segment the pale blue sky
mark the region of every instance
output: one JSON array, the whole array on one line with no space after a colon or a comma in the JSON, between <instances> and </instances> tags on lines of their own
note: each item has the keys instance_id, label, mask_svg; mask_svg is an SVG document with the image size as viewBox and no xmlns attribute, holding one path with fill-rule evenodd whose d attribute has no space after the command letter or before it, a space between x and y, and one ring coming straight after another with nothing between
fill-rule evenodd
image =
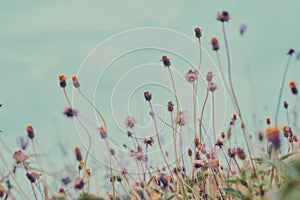
<instances>
[{"instance_id":1,"label":"pale blue sky","mask_svg":"<svg viewBox=\"0 0 300 200\"><path fill-rule=\"evenodd\" d=\"M72 121L64 118L61 114L66 104L61 90L58 86L58 74L66 74L69 78L78 71L80 65L93 48L108 37L129 29L145 27L159 27L173 29L194 38L194 29L197 25L203 29L202 46L215 58L209 42L212 36L220 37L221 51L221 57L225 66L225 51L221 29L221 24L215 20L217 12L224 10L230 11L231 21L226 25L232 60L233 77L240 103L250 124L252 111L257 111L259 117L263 119L268 116L273 117L284 66L287 58L286 53L289 48L299 49L300 45L299 10L299 2L295 0L279 1L265 0L257 1L243 1L239 0L221 1L212 0L202 1L139 1L50 1L43 3L39 1L1 1L0 24L0 44L1 87L0 100L4 105L1 109L1 120L0 127L4 132L2 136L12 149L16 149L16 137L25 135L25 128L28 123L32 124L36 130L38 148L47 153L60 153L58 149L53 149L59 140L69 142L71 149L76 144L80 143ZM288 80L299 81L299 63L293 57L291 63ZM246 71L246 60L253 79L256 101L250 88ZM239 28L244 22L248 28L244 37L240 37ZM286 84L284 93L285 99L294 102ZM152 62L159 63L160 56ZM110 89L109 84L103 87ZM264 109L267 104L269 110Z\"/></svg>"}]
</instances>

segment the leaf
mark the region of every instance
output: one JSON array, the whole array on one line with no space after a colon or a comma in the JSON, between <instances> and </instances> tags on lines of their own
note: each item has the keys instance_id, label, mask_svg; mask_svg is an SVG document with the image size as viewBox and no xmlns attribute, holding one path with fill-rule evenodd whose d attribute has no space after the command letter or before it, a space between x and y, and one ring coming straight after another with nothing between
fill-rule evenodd
<instances>
[{"instance_id":1,"label":"leaf","mask_svg":"<svg viewBox=\"0 0 300 200\"><path fill-rule=\"evenodd\" d=\"M279 160L282 161L286 159L295 154L295 152L291 153L290 153L282 156Z\"/></svg>"},{"instance_id":2,"label":"leaf","mask_svg":"<svg viewBox=\"0 0 300 200\"><path fill-rule=\"evenodd\" d=\"M153 179L153 175L148 182L147 185L151 185L149 184L151 183Z\"/></svg>"},{"instance_id":3,"label":"leaf","mask_svg":"<svg viewBox=\"0 0 300 200\"><path fill-rule=\"evenodd\" d=\"M231 188L222 188L222 190L228 193L233 195L234 196L243 200L247 199L245 198L247 197L238 190Z\"/></svg>"}]
</instances>

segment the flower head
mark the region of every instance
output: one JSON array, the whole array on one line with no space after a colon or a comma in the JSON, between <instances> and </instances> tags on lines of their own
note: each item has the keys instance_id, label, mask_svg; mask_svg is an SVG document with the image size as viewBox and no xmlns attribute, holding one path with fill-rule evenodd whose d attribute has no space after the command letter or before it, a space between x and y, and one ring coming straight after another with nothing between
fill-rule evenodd
<instances>
[{"instance_id":1,"label":"flower head","mask_svg":"<svg viewBox=\"0 0 300 200\"><path fill-rule=\"evenodd\" d=\"M220 47L219 44L217 37L212 37L211 40L212 47L214 51L218 51Z\"/></svg>"},{"instance_id":2,"label":"flower head","mask_svg":"<svg viewBox=\"0 0 300 200\"><path fill-rule=\"evenodd\" d=\"M169 67L171 64L170 60L169 59L166 55L163 55L161 60L163 63L165 67Z\"/></svg>"},{"instance_id":3,"label":"flower head","mask_svg":"<svg viewBox=\"0 0 300 200\"><path fill-rule=\"evenodd\" d=\"M131 129L135 126L136 122L136 119L132 116L127 116L124 122L126 127Z\"/></svg>"},{"instance_id":4,"label":"flower head","mask_svg":"<svg viewBox=\"0 0 300 200\"><path fill-rule=\"evenodd\" d=\"M197 27L194 29L196 38L200 38L202 35L202 30L198 27Z\"/></svg>"},{"instance_id":5,"label":"flower head","mask_svg":"<svg viewBox=\"0 0 300 200\"><path fill-rule=\"evenodd\" d=\"M33 139L35 135L34 134L34 130L32 126L33 125L28 124L30 125L27 125L26 129L27 131L28 137L31 139Z\"/></svg>"},{"instance_id":6,"label":"flower head","mask_svg":"<svg viewBox=\"0 0 300 200\"><path fill-rule=\"evenodd\" d=\"M226 11L221 11L223 12L219 12L217 15L216 19L219 21L224 22L228 22L230 18L229 13Z\"/></svg>"},{"instance_id":7,"label":"flower head","mask_svg":"<svg viewBox=\"0 0 300 200\"><path fill-rule=\"evenodd\" d=\"M295 52L294 48L293 50L291 47L288 51L287 55L293 55Z\"/></svg>"},{"instance_id":8,"label":"flower head","mask_svg":"<svg viewBox=\"0 0 300 200\"><path fill-rule=\"evenodd\" d=\"M293 81L292 80L289 84L290 87L293 94L297 95L298 91L296 85L297 84Z\"/></svg>"},{"instance_id":9,"label":"flower head","mask_svg":"<svg viewBox=\"0 0 300 200\"><path fill-rule=\"evenodd\" d=\"M184 126L186 125L188 121L187 122L186 111L179 111L174 121L174 122L180 126Z\"/></svg>"},{"instance_id":10,"label":"flower head","mask_svg":"<svg viewBox=\"0 0 300 200\"><path fill-rule=\"evenodd\" d=\"M66 107L63 113L65 115L68 117L70 117L70 118L78 116L78 111L74 109L71 108L73 107L68 107L67 109Z\"/></svg>"},{"instance_id":11,"label":"flower head","mask_svg":"<svg viewBox=\"0 0 300 200\"><path fill-rule=\"evenodd\" d=\"M73 85L75 88L79 88L80 86L80 84L78 80L77 76L73 76L72 79Z\"/></svg>"},{"instance_id":12,"label":"flower head","mask_svg":"<svg viewBox=\"0 0 300 200\"><path fill-rule=\"evenodd\" d=\"M82 159L81 148L77 146L74 148L74 150L76 157L77 161L80 161L78 162L82 161Z\"/></svg>"},{"instance_id":13,"label":"flower head","mask_svg":"<svg viewBox=\"0 0 300 200\"><path fill-rule=\"evenodd\" d=\"M276 123L274 127L268 127L265 131L266 137L268 141L272 143L273 146L276 150L280 148L281 143L280 138L280 129L279 129L277 124Z\"/></svg>"},{"instance_id":14,"label":"flower head","mask_svg":"<svg viewBox=\"0 0 300 200\"><path fill-rule=\"evenodd\" d=\"M19 163L23 162L29 158L29 155L27 154L23 151L21 150L17 150L19 151L15 151L13 155L13 156L17 163Z\"/></svg>"},{"instance_id":15,"label":"flower head","mask_svg":"<svg viewBox=\"0 0 300 200\"><path fill-rule=\"evenodd\" d=\"M239 147L237 147L236 150L237 155L239 159L244 160L246 159L246 155L243 148Z\"/></svg>"},{"instance_id":16,"label":"flower head","mask_svg":"<svg viewBox=\"0 0 300 200\"><path fill-rule=\"evenodd\" d=\"M265 119L267 120L266 121L267 125L270 125L271 123L271 119L269 117Z\"/></svg>"},{"instance_id":17,"label":"flower head","mask_svg":"<svg viewBox=\"0 0 300 200\"><path fill-rule=\"evenodd\" d=\"M144 91L144 96L146 100L147 101L151 101L152 97L152 94L150 92L146 91L145 93Z\"/></svg>"},{"instance_id":18,"label":"flower head","mask_svg":"<svg viewBox=\"0 0 300 200\"><path fill-rule=\"evenodd\" d=\"M209 82L209 83L208 87L209 91L213 92L217 89L217 85L213 82Z\"/></svg>"},{"instance_id":19,"label":"flower head","mask_svg":"<svg viewBox=\"0 0 300 200\"><path fill-rule=\"evenodd\" d=\"M75 190L81 190L84 186L85 183L83 178L79 177L77 177L74 182L74 186Z\"/></svg>"},{"instance_id":20,"label":"flower head","mask_svg":"<svg viewBox=\"0 0 300 200\"><path fill-rule=\"evenodd\" d=\"M26 175L28 179L31 183L34 183L36 180L35 176L31 173L27 172Z\"/></svg>"},{"instance_id":21,"label":"flower head","mask_svg":"<svg viewBox=\"0 0 300 200\"><path fill-rule=\"evenodd\" d=\"M174 110L174 105L172 101L169 101L167 107L168 107L168 111L171 112Z\"/></svg>"},{"instance_id":22,"label":"flower head","mask_svg":"<svg viewBox=\"0 0 300 200\"><path fill-rule=\"evenodd\" d=\"M194 83L197 79L198 81L198 71L196 70L192 71L194 70L190 70L186 73L185 78L189 83Z\"/></svg>"},{"instance_id":23,"label":"flower head","mask_svg":"<svg viewBox=\"0 0 300 200\"><path fill-rule=\"evenodd\" d=\"M60 87L65 88L66 86L66 77L63 75L59 75L59 77Z\"/></svg>"},{"instance_id":24,"label":"flower head","mask_svg":"<svg viewBox=\"0 0 300 200\"><path fill-rule=\"evenodd\" d=\"M211 82L213 78L213 76L214 76L212 72L211 71L207 73L206 77L206 81Z\"/></svg>"},{"instance_id":25,"label":"flower head","mask_svg":"<svg viewBox=\"0 0 300 200\"><path fill-rule=\"evenodd\" d=\"M104 126L101 126L98 128L101 138L104 139L107 137L107 134L105 129Z\"/></svg>"}]
</instances>

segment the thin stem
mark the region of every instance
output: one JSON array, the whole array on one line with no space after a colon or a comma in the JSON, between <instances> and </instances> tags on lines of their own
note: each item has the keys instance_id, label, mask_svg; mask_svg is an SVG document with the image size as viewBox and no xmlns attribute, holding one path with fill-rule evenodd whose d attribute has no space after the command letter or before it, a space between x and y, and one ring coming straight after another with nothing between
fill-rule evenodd
<instances>
[{"instance_id":1,"label":"thin stem","mask_svg":"<svg viewBox=\"0 0 300 200\"><path fill-rule=\"evenodd\" d=\"M214 137L214 144L216 141L216 137L215 122L215 112L214 97L214 92L212 92L212 122ZM216 145L214 145L214 155L216 155Z\"/></svg>"},{"instance_id":2,"label":"thin stem","mask_svg":"<svg viewBox=\"0 0 300 200\"><path fill-rule=\"evenodd\" d=\"M233 157L233 159L235 163L238 168L239 172L241 172L241 171L240 167L235 157Z\"/></svg>"},{"instance_id":3,"label":"thin stem","mask_svg":"<svg viewBox=\"0 0 300 200\"><path fill-rule=\"evenodd\" d=\"M202 131L202 124L204 113L205 108L208 98L209 94L209 91L208 88L206 94L202 109L201 113L199 127L200 125L199 130L200 143L202 146L202 136L203 138Z\"/></svg>"},{"instance_id":4,"label":"thin stem","mask_svg":"<svg viewBox=\"0 0 300 200\"><path fill-rule=\"evenodd\" d=\"M171 121L172 125L172 132L173 138L174 150L176 163L176 167L180 166L179 165L179 161L177 151L177 146L176 137L176 133L174 128L174 124L172 112L170 112Z\"/></svg>"},{"instance_id":5,"label":"thin stem","mask_svg":"<svg viewBox=\"0 0 300 200\"><path fill-rule=\"evenodd\" d=\"M34 156L37 162L44 177L43 181L43 185L45 192L45 199L47 200L49 199L48 194L48 186L47 184L45 171L42 166L38 157L37 153L33 139L31 139L32 147L34 152Z\"/></svg>"},{"instance_id":6,"label":"thin stem","mask_svg":"<svg viewBox=\"0 0 300 200\"><path fill-rule=\"evenodd\" d=\"M233 86L232 80L231 67L230 60L229 49L226 34L224 22L222 22L222 29L225 43L227 59L228 67L228 77L231 90L235 105L239 116L241 120L243 133L244 137L247 147L251 162L252 167L254 172L255 178L256 176L256 171L254 163L252 158L252 154L251 152L249 143L246 131L246 126L243 120L239 105L237 99Z\"/></svg>"},{"instance_id":7,"label":"thin stem","mask_svg":"<svg viewBox=\"0 0 300 200\"><path fill-rule=\"evenodd\" d=\"M20 185L16 178L14 174L10 169L7 163L4 158L4 157L1 152L0 150L0 156L3 163L8 171L10 175L13 179L18 188L22 194L25 198L25 199L29 200L28 196L26 194Z\"/></svg>"},{"instance_id":8,"label":"thin stem","mask_svg":"<svg viewBox=\"0 0 300 200\"><path fill-rule=\"evenodd\" d=\"M281 100L283 89L285 82L288 70L291 57L290 55L288 58L284 72L282 81L279 94L278 98L276 111L275 116L275 123L279 122L278 121L279 108L280 106Z\"/></svg>"}]
</instances>

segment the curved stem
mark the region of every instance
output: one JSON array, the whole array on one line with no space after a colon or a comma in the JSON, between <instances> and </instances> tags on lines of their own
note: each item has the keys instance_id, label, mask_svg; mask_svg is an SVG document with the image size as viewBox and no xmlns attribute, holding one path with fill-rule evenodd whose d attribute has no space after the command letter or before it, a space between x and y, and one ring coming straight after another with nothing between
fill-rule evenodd
<instances>
[{"instance_id":1,"label":"curved stem","mask_svg":"<svg viewBox=\"0 0 300 200\"><path fill-rule=\"evenodd\" d=\"M201 113L199 127L200 125L199 130L200 143L202 146L202 136L203 138L202 133L202 124L205 107L208 99L209 93L209 91L208 88L206 94L202 109Z\"/></svg>"},{"instance_id":2,"label":"curved stem","mask_svg":"<svg viewBox=\"0 0 300 200\"><path fill-rule=\"evenodd\" d=\"M280 104L282 95L283 89L287 74L288 70L291 57L292 56L289 56L287 61L283 77L281 85L279 94L278 98L276 111L275 116L275 123L279 122L278 121L278 117Z\"/></svg>"},{"instance_id":3,"label":"curved stem","mask_svg":"<svg viewBox=\"0 0 300 200\"><path fill-rule=\"evenodd\" d=\"M214 140L213 144L215 144L216 140L216 136L215 123L215 112L214 97L214 92L212 92L212 124L213 128ZM216 145L214 145L214 155L216 155Z\"/></svg>"}]
</instances>

